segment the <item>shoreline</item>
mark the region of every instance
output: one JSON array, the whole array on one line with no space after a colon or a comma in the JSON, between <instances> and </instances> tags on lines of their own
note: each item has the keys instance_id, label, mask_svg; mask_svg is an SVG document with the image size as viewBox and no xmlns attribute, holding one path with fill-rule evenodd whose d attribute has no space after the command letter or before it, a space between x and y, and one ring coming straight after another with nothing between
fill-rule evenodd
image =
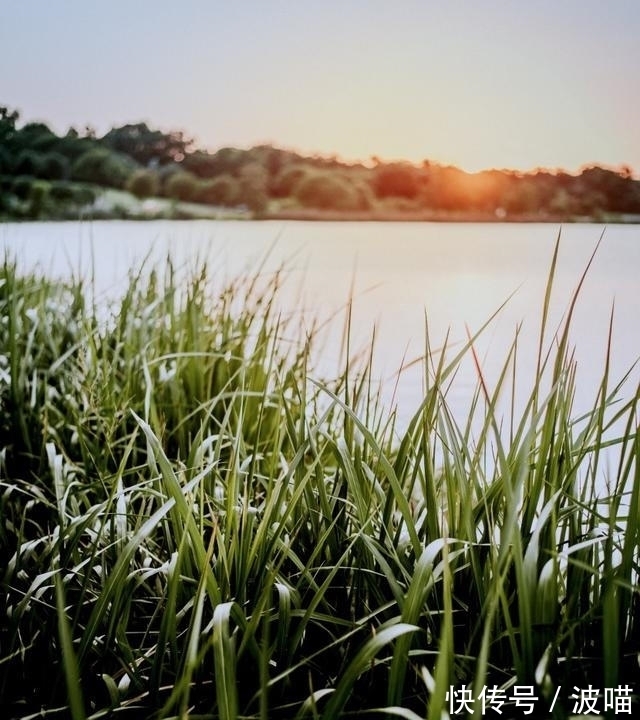
<instances>
[{"instance_id":1,"label":"shoreline","mask_svg":"<svg viewBox=\"0 0 640 720\"><path fill-rule=\"evenodd\" d=\"M546 223L550 224L567 223L611 224L640 224L640 215L606 213L600 216L528 214L499 217L492 213L468 213L431 211L397 212L390 211L370 212L320 211L314 210L289 210L271 212L251 219L260 220L278 220L319 222L328 221L351 222L412 222L512 224Z\"/></svg>"},{"instance_id":2,"label":"shoreline","mask_svg":"<svg viewBox=\"0 0 640 720\"><path fill-rule=\"evenodd\" d=\"M620 214L607 214L602 216L528 215L505 217L504 218L489 214L436 213L432 212L404 212L400 213L388 212L294 211L278 211L252 215L251 213L239 209L222 212L211 212L193 213L181 210L175 213L155 213L151 214L129 213L82 212L75 215L43 215L39 217L9 216L0 216L0 225L10 223L112 221L125 220L143 222L162 220L181 221L204 220L219 220L244 222L249 221L261 222L266 221L303 222L395 223L492 224L579 224L634 225L640 224L640 215Z\"/></svg>"}]
</instances>

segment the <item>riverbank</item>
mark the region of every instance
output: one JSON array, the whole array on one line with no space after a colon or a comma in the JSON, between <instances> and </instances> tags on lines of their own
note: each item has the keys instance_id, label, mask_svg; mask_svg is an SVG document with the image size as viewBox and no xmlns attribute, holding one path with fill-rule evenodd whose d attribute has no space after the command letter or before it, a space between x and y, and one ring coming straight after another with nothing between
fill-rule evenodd
<instances>
[{"instance_id":1,"label":"riverbank","mask_svg":"<svg viewBox=\"0 0 640 720\"><path fill-rule=\"evenodd\" d=\"M24 196L5 194L0 205L0 220L10 221L57 220L116 220L129 219L133 220L226 219L249 219L253 216L247 209L236 207L214 206L159 197L147 198L138 198L129 192L82 183L64 182L54 184L33 180Z\"/></svg>"},{"instance_id":2,"label":"riverbank","mask_svg":"<svg viewBox=\"0 0 640 720\"><path fill-rule=\"evenodd\" d=\"M415 209L397 206L393 203L381 203L364 210L317 209L304 207L289 201L271 200L258 213L244 206L227 206L183 201L161 197L139 198L129 192L82 183L65 182L53 183L32 180L22 195L5 194L0 205L0 221L67 220L109 220L113 219L152 220L190 220L194 219L263 220L376 222L533 223L563 224L567 223L640 224L640 214L604 212L588 215L542 211L525 213L508 213L503 210L488 212L455 210Z\"/></svg>"},{"instance_id":3,"label":"riverbank","mask_svg":"<svg viewBox=\"0 0 640 720\"><path fill-rule=\"evenodd\" d=\"M543 212L514 214L510 213L449 211L425 210L377 210L355 211L319 210L303 208L289 208L269 210L261 217L271 220L322 221L412 222L495 223L548 223L557 225L567 223L632 224L640 224L640 214L620 213L599 213L594 216Z\"/></svg>"}]
</instances>

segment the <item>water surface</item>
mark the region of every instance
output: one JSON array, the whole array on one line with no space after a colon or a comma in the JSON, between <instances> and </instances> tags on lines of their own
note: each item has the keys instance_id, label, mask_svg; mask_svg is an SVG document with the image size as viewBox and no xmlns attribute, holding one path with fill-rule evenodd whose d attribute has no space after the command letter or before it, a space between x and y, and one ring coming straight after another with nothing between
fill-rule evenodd
<instances>
[{"instance_id":1,"label":"water surface","mask_svg":"<svg viewBox=\"0 0 640 720\"><path fill-rule=\"evenodd\" d=\"M518 391L523 397L534 373L541 309L555 241L560 228L545 224L487 224L188 221L130 222L130 220L86 223L9 223L0 226L0 246L7 248L25 270L38 266L53 277L92 272L99 297L114 297L129 272L145 259L149 266L163 261L169 253L178 266L195 266L198 260L206 260L217 279L255 272L260 264L266 274L284 266L286 279L280 302L283 313L302 313L302 323L312 324L312 318L334 318L316 347L318 375L335 373L348 299L352 297L352 348L365 348L375 330L375 374L385 380L385 398L398 403L400 416L406 420L422 396L421 369L417 365L402 374L398 389L394 396L394 376L399 367L424 353L426 321L433 347L440 346L448 334L453 349L474 332L507 300L506 304L476 344L488 382L495 381L519 325ZM614 333L611 350L613 376L620 377L640 355L637 314L640 309L640 226L567 225L563 226L549 327L557 327L603 230L603 240L582 288L572 325L577 364L576 411L592 406L605 359L609 321L614 303ZM464 364L449 398L462 417L478 377L471 361ZM628 387L627 396L634 391L637 373Z\"/></svg>"}]
</instances>

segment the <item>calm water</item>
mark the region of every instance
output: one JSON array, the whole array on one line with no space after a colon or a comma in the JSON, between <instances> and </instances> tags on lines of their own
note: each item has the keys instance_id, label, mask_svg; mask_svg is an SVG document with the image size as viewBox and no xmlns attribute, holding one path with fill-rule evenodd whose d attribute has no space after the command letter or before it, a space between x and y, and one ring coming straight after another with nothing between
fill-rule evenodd
<instances>
[{"instance_id":1,"label":"calm water","mask_svg":"<svg viewBox=\"0 0 640 720\"><path fill-rule=\"evenodd\" d=\"M551 225L389 223L177 222L114 222L70 223L0 224L0 247L8 248L25 270L37 266L55 277L94 270L98 292L105 297L116 295L128 271L148 256L147 263L161 262L169 252L178 265L193 265L197 259L206 259L219 278L255 270L263 260L266 273L285 265L286 282L280 302L284 312L302 312L302 323L335 316L322 337L317 358L318 374L335 372L347 301L353 293L352 348L366 347L376 327L376 374L385 381L385 398L392 403L394 376L403 361L418 357L424 350L426 316L433 347L441 344L448 330L453 344L465 340L467 325L473 333L510 297L509 301L476 344L488 379L495 379L518 324L522 323L518 369L519 392L523 395L533 376L543 294L558 228ZM640 355L638 316L640 309L640 226L610 226L607 231L582 290L573 325L572 339L576 346L578 392L576 410L592 405L604 362L609 317L615 301L612 362L614 377L620 376ZM570 225L562 228L561 246L553 299L551 327L558 324L603 229L595 225ZM405 420L421 399L421 380L418 365L402 374L395 400ZM470 362L463 366L450 396L455 409L463 413L477 378ZM637 384L637 371L625 393L630 396Z\"/></svg>"}]
</instances>

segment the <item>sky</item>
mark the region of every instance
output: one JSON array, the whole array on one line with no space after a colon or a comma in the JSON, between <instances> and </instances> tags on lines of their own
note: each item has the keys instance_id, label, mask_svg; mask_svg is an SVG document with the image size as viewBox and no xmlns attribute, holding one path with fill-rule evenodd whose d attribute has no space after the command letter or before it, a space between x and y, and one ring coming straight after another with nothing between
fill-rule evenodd
<instances>
[{"instance_id":1,"label":"sky","mask_svg":"<svg viewBox=\"0 0 640 720\"><path fill-rule=\"evenodd\" d=\"M640 173L640 3L636 0L395 0L179 0L56 0L4 0L0 12L0 103L19 110L23 121L43 120L58 132L90 125L102 134L110 127L143 120L163 130L182 129L202 147L212 150L225 146L247 147L266 142L310 154L337 155L345 160L402 159L453 164L471 171L494 167L528 170L538 167L577 169L586 164L629 165Z\"/></svg>"}]
</instances>

